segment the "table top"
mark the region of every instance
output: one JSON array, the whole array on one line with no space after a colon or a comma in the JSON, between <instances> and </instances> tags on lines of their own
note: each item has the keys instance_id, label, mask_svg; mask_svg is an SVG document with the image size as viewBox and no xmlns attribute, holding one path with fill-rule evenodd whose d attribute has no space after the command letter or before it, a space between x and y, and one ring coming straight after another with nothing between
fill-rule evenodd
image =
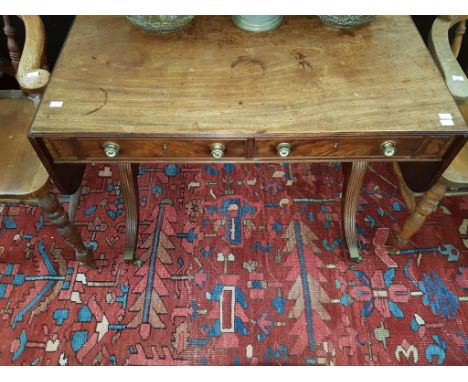
<instances>
[{"instance_id":1,"label":"table top","mask_svg":"<svg viewBox=\"0 0 468 382\"><path fill-rule=\"evenodd\" d=\"M77 16L61 53L31 129L32 136L144 135L203 136L246 136L337 134L381 134L404 133L467 134L468 130L413 22L409 16L378 16L370 23L357 29L341 30L324 25L315 16L286 16L282 25L274 31L263 33L246 32L236 27L228 16L197 16L187 28L178 33L162 36L142 31L133 25L123 16Z\"/></svg>"}]
</instances>

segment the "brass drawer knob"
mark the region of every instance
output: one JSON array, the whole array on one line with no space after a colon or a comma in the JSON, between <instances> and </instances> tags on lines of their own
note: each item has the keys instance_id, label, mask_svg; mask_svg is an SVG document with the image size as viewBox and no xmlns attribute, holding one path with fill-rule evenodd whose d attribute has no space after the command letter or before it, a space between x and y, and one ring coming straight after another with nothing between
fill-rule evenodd
<instances>
[{"instance_id":1,"label":"brass drawer knob","mask_svg":"<svg viewBox=\"0 0 468 382\"><path fill-rule=\"evenodd\" d=\"M211 152L211 156L215 159L221 159L224 155L225 146L223 144L219 143L215 143L210 146Z\"/></svg>"},{"instance_id":2,"label":"brass drawer knob","mask_svg":"<svg viewBox=\"0 0 468 382\"><path fill-rule=\"evenodd\" d=\"M103 144L104 152L105 155L109 158L113 158L117 157L118 153L119 153L120 147L117 143L109 141Z\"/></svg>"},{"instance_id":3,"label":"brass drawer knob","mask_svg":"<svg viewBox=\"0 0 468 382\"><path fill-rule=\"evenodd\" d=\"M385 157L393 157L397 152L396 143L393 141L387 141L381 144L381 148L382 152Z\"/></svg>"},{"instance_id":4,"label":"brass drawer knob","mask_svg":"<svg viewBox=\"0 0 468 382\"><path fill-rule=\"evenodd\" d=\"M280 157L285 158L289 156L291 152L291 145L288 143L287 143L284 142L277 145L276 148L277 153Z\"/></svg>"}]
</instances>

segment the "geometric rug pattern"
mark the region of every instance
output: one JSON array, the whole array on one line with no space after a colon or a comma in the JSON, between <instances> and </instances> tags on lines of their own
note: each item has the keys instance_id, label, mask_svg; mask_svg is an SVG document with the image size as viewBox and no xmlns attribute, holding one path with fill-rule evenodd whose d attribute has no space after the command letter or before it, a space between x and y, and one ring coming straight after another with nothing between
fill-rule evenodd
<instances>
[{"instance_id":1,"label":"geometric rug pattern","mask_svg":"<svg viewBox=\"0 0 468 382\"><path fill-rule=\"evenodd\" d=\"M0 206L0 365L468 365L468 197L446 197L404 251L393 253L387 243L392 232L399 230L407 215L390 165L373 163L368 168L359 199L357 229L365 261L359 264L348 261L340 224L341 191L343 178L340 163L312 164L254 164L146 165L139 168L140 218L137 254L143 265L125 263L122 258L125 236L125 209L116 170L112 165L88 165L84 178L75 222L85 241L93 250L98 264L97 271L78 265L71 250L38 208L24 205Z\"/></svg>"}]
</instances>

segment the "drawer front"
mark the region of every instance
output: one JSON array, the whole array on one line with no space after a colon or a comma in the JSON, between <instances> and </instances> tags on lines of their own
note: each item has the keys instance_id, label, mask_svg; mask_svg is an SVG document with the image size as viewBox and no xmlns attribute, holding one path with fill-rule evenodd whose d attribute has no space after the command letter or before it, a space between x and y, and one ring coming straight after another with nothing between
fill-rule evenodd
<instances>
[{"instance_id":1,"label":"drawer front","mask_svg":"<svg viewBox=\"0 0 468 382\"><path fill-rule=\"evenodd\" d=\"M381 137L354 137L288 139L288 138L223 139L197 139L143 138L71 138L67 139L53 138L44 139L44 143L54 159L59 162L73 162L86 161L90 162L111 161L161 161L206 162L220 160L213 157L212 145L218 143L224 145L221 161L255 161L272 162L294 160L300 161L317 160L411 160L441 160L455 138L442 136ZM283 157L278 154L277 147L280 143L287 143L290 151L289 155ZM117 151L113 157L105 149L105 144L116 144ZM396 149L395 155L388 155L392 153L392 147L387 148L387 155L383 154L385 142Z\"/></svg>"},{"instance_id":2,"label":"drawer front","mask_svg":"<svg viewBox=\"0 0 468 382\"><path fill-rule=\"evenodd\" d=\"M276 159L281 158L277 145L286 144L281 146L285 155L289 148L289 155L282 157L286 160L321 159L377 159L381 160L422 159L441 159L454 139L450 137L429 137L418 136L414 137L393 137L389 138L367 137L340 137L333 139L328 138L296 139L255 139L255 159L261 160Z\"/></svg>"},{"instance_id":3,"label":"drawer front","mask_svg":"<svg viewBox=\"0 0 468 382\"><path fill-rule=\"evenodd\" d=\"M222 160L244 160L246 152L246 140L237 139L201 139L185 140L179 139L139 138L75 138L66 140L56 139L48 139L44 142L56 161L102 161L113 160L117 161L130 160L161 160L165 159L179 161L216 161L212 154L213 144L220 144L223 152Z\"/></svg>"}]
</instances>

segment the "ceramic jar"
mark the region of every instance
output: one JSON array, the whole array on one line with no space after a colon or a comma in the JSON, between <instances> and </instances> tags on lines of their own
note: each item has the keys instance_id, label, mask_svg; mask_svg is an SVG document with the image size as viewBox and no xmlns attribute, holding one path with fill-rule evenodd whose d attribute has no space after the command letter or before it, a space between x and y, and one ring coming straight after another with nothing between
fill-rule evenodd
<instances>
[{"instance_id":1,"label":"ceramic jar","mask_svg":"<svg viewBox=\"0 0 468 382\"><path fill-rule=\"evenodd\" d=\"M244 30L255 32L263 32L270 31L279 27L283 20L283 16L277 16L255 15L238 15L236 16L232 16L232 20L236 26Z\"/></svg>"},{"instance_id":2,"label":"ceramic jar","mask_svg":"<svg viewBox=\"0 0 468 382\"><path fill-rule=\"evenodd\" d=\"M170 33L178 31L184 28L195 16L167 15L129 15L127 17L129 21L140 28L149 31L157 33L162 34Z\"/></svg>"},{"instance_id":3,"label":"ceramic jar","mask_svg":"<svg viewBox=\"0 0 468 382\"><path fill-rule=\"evenodd\" d=\"M330 26L341 28L349 28L356 27L371 21L375 16L367 15L320 15L319 17L322 22Z\"/></svg>"}]
</instances>

